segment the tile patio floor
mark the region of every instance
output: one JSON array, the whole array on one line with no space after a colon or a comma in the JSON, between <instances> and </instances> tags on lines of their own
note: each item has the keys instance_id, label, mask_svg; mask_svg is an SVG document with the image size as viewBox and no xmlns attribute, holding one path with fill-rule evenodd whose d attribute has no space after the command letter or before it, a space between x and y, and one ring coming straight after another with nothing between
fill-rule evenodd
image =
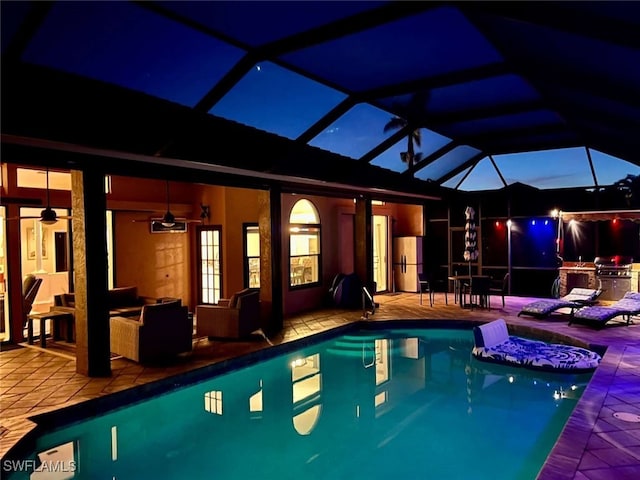
<instances>
[{"instance_id":1,"label":"tile patio floor","mask_svg":"<svg viewBox=\"0 0 640 480\"><path fill-rule=\"evenodd\" d=\"M617 419L613 413L640 414L640 319L630 326L612 324L599 332L584 326L568 326L565 315L555 315L545 320L516 316L522 306L533 299L524 297L506 297L506 308L501 308L499 297L492 297L492 311L461 309L449 294L449 305L445 305L443 295L439 294L433 307L419 304L417 294L376 295L380 307L369 321L408 319L443 320L469 319L483 321L504 318L516 334L526 334L529 329L543 330L554 338L571 337L587 344L607 346L607 351L602 362L585 391L538 477L545 480L569 479L586 480L622 479L640 479L640 424ZM166 367L144 367L122 358L112 360L112 376L108 378L89 378L75 373L75 361L71 351L61 342L50 344L49 348L23 347L0 351L0 456L4 457L13 444L35 426L28 417L158 380L264 348L269 346L266 341L225 342L196 340L193 353L188 357ZM359 321L363 312L328 309L308 313L285 319L283 331L270 341L276 344L291 341L344 324Z\"/></svg>"}]
</instances>

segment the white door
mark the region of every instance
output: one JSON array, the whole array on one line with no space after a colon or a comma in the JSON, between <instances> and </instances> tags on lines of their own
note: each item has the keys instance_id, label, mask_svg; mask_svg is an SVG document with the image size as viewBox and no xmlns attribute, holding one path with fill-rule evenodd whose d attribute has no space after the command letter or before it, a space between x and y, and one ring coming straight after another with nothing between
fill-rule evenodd
<instances>
[{"instance_id":1,"label":"white door","mask_svg":"<svg viewBox=\"0 0 640 480\"><path fill-rule=\"evenodd\" d=\"M374 279L378 293L379 292L388 290L387 280L388 276L388 217L381 215L373 215L373 265Z\"/></svg>"}]
</instances>

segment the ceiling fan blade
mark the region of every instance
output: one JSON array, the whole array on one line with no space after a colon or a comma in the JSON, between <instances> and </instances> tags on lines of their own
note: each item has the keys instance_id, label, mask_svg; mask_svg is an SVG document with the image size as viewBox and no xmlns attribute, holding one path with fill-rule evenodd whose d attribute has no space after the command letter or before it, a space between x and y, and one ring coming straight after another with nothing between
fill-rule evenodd
<instances>
[{"instance_id":1,"label":"ceiling fan blade","mask_svg":"<svg viewBox=\"0 0 640 480\"><path fill-rule=\"evenodd\" d=\"M19 220L40 219L40 216L24 216L20 217L11 217L7 218L7 220L12 221Z\"/></svg>"},{"instance_id":2,"label":"ceiling fan blade","mask_svg":"<svg viewBox=\"0 0 640 480\"><path fill-rule=\"evenodd\" d=\"M160 217L155 217L151 218L141 219L136 219L130 220L134 223L141 223L158 222L162 222L164 218ZM179 218L175 218L173 223L202 223L202 219L193 219Z\"/></svg>"}]
</instances>

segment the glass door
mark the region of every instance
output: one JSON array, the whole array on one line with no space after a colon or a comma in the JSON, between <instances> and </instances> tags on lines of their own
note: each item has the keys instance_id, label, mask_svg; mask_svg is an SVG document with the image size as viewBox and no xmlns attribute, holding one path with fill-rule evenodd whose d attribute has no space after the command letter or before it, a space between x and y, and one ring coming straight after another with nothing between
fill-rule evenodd
<instances>
[{"instance_id":1,"label":"glass door","mask_svg":"<svg viewBox=\"0 0 640 480\"><path fill-rule=\"evenodd\" d=\"M200 253L199 266L199 303L208 304L214 304L218 302L221 297L222 274L221 267L221 227L217 226L201 226L198 231L198 248Z\"/></svg>"},{"instance_id":2,"label":"glass door","mask_svg":"<svg viewBox=\"0 0 640 480\"><path fill-rule=\"evenodd\" d=\"M376 283L377 292L382 292L388 289L387 281L388 277L388 217L383 215L373 215L373 260L374 280Z\"/></svg>"},{"instance_id":3,"label":"glass door","mask_svg":"<svg viewBox=\"0 0 640 480\"><path fill-rule=\"evenodd\" d=\"M8 301L6 291L6 274L7 270L6 253L6 209L4 206L0 206L0 341L4 341L9 339L9 328Z\"/></svg>"}]
</instances>

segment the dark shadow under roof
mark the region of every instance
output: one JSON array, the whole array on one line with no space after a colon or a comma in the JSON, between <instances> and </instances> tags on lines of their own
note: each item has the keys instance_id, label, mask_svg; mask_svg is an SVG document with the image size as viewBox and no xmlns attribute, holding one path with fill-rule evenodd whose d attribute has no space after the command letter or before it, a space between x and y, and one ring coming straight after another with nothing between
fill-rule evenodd
<instances>
[{"instance_id":1,"label":"dark shadow under roof","mask_svg":"<svg viewBox=\"0 0 640 480\"><path fill-rule=\"evenodd\" d=\"M43 140L68 145L182 161L231 166L260 172L307 177L365 188L382 188L438 196L440 185L458 186L474 171L497 172L487 188L500 188L519 180L515 161L506 175L496 157L521 152L583 148L586 174L576 186L590 187L602 185L589 152L602 152L610 162L621 162L620 174L640 174L640 2L20 2L2 1L2 140L19 158L30 143L42 150ZM422 140L412 165L399 160L408 149L407 135L420 130ZM396 115L402 121L399 129L384 131L385 124Z\"/></svg>"}]
</instances>

